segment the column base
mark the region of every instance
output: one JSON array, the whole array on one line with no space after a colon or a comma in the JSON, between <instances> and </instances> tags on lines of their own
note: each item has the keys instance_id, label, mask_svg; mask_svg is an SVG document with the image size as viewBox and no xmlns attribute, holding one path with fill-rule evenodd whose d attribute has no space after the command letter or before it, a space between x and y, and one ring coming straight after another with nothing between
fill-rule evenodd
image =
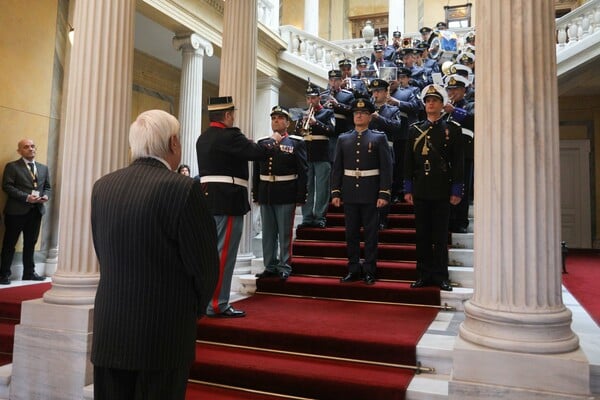
<instances>
[{"instance_id":1,"label":"column base","mask_svg":"<svg viewBox=\"0 0 600 400\"><path fill-rule=\"evenodd\" d=\"M47 399L51 400L82 399L83 387L93 382L93 368L90 360L93 326L93 306L89 305L74 306L50 304L39 299L23 302L21 324L16 325L10 394L10 400Z\"/></svg>"},{"instance_id":2,"label":"column base","mask_svg":"<svg viewBox=\"0 0 600 400\"><path fill-rule=\"evenodd\" d=\"M590 392L590 373L588 360L580 349L565 354L529 354L491 349L468 342L457 336L453 353L453 369L449 387L449 400L477 400L487 398L513 400L543 400L593 399Z\"/></svg>"},{"instance_id":3,"label":"column base","mask_svg":"<svg viewBox=\"0 0 600 400\"><path fill-rule=\"evenodd\" d=\"M94 303L96 292L100 277L98 273L85 275L81 274L77 274L71 275L58 272L52 276L52 288L44 294L43 298L46 303L69 305L93 305Z\"/></svg>"}]
</instances>

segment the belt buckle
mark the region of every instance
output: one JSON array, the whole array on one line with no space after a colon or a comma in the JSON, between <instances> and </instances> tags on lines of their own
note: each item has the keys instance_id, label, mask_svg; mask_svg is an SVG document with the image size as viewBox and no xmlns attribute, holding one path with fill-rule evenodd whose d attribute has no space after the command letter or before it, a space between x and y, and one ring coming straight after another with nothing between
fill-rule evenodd
<instances>
[{"instance_id":1,"label":"belt buckle","mask_svg":"<svg viewBox=\"0 0 600 400\"><path fill-rule=\"evenodd\" d=\"M306 141L312 141L312 135L310 134L306 135L304 137L305 142Z\"/></svg>"},{"instance_id":2,"label":"belt buckle","mask_svg":"<svg viewBox=\"0 0 600 400\"><path fill-rule=\"evenodd\" d=\"M360 170L356 170L354 171L354 175L357 179L358 178L362 177L362 172Z\"/></svg>"},{"instance_id":3,"label":"belt buckle","mask_svg":"<svg viewBox=\"0 0 600 400\"><path fill-rule=\"evenodd\" d=\"M269 177L268 181L271 182L276 182L276 176L272 175L269 175Z\"/></svg>"}]
</instances>

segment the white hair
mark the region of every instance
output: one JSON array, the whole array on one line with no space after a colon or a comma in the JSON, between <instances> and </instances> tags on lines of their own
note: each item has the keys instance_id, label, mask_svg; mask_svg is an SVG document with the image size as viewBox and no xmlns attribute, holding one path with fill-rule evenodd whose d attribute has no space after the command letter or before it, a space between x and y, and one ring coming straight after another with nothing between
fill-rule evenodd
<instances>
[{"instance_id":1,"label":"white hair","mask_svg":"<svg viewBox=\"0 0 600 400\"><path fill-rule=\"evenodd\" d=\"M141 113L131 125L129 133L129 142L131 149L132 160L145 157L152 156L164 158L168 155L170 142L171 137L178 134L180 127L178 120L170 114L162 110L150 110Z\"/></svg>"}]
</instances>

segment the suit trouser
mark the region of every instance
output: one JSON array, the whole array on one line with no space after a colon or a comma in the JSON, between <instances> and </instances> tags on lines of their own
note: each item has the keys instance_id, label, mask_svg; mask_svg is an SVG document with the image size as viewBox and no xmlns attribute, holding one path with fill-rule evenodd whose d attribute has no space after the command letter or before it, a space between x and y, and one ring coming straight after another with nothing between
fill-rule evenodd
<instances>
[{"instance_id":1,"label":"suit trouser","mask_svg":"<svg viewBox=\"0 0 600 400\"><path fill-rule=\"evenodd\" d=\"M276 204L272 205L260 205L261 220L262 228L262 244L264 264L267 271L274 272L291 272L290 260L291 256L291 243L293 226L293 222L295 215L295 204ZM279 257L277 255L279 248Z\"/></svg>"},{"instance_id":2,"label":"suit trouser","mask_svg":"<svg viewBox=\"0 0 600 400\"><path fill-rule=\"evenodd\" d=\"M183 400L185 397L187 382L190 366L186 367L166 370L126 370L94 366L94 400Z\"/></svg>"},{"instance_id":3,"label":"suit trouser","mask_svg":"<svg viewBox=\"0 0 600 400\"><path fill-rule=\"evenodd\" d=\"M39 235L42 215L37 207L33 207L28 213L21 215L15 215L5 214L5 232L0 259L0 276L11 276L11 266L15 252L15 246L22 231L23 234L23 275L25 276L33 274L35 266L34 261L34 250Z\"/></svg>"},{"instance_id":4,"label":"suit trouser","mask_svg":"<svg viewBox=\"0 0 600 400\"><path fill-rule=\"evenodd\" d=\"M414 199L414 204L416 231L417 270L420 279L437 284L444 280L448 280L448 231L450 208L449 198L441 200L432 200Z\"/></svg>"},{"instance_id":5,"label":"suit trouser","mask_svg":"<svg viewBox=\"0 0 600 400\"><path fill-rule=\"evenodd\" d=\"M344 203L345 223L345 230L347 246L348 264L349 272L354 273L366 273L375 274L376 267L378 236L378 210L375 203L363 204L354 204ZM360 258L360 231L361 225L364 229L364 239L365 243L364 250L364 260L361 269Z\"/></svg>"},{"instance_id":6,"label":"suit trouser","mask_svg":"<svg viewBox=\"0 0 600 400\"><path fill-rule=\"evenodd\" d=\"M306 203L302 207L303 223L309 224L323 222L326 220L325 215L328 207L330 195L330 182L331 164L327 161L319 161L317 162L308 162L307 181L307 190L308 194Z\"/></svg>"},{"instance_id":7,"label":"suit trouser","mask_svg":"<svg viewBox=\"0 0 600 400\"><path fill-rule=\"evenodd\" d=\"M212 315L220 313L224 311L230 306L229 303L232 278L235 266L240 241L243 229L243 216L214 215L217 230L217 234L220 272L216 288L212 298L207 308L207 314Z\"/></svg>"}]
</instances>

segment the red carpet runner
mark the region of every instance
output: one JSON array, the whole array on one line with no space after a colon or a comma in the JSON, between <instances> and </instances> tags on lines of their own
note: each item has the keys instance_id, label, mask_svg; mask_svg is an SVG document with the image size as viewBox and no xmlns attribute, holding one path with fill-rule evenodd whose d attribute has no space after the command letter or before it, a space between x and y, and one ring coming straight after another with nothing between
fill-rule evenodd
<instances>
[{"instance_id":1,"label":"red carpet runner","mask_svg":"<svg viewBox=\"0 0 600 400\"><path fill-rule=\"evenodd\" d=\"M575 252L571 251L566 258L566 268L568 273L563 275L563 283L569 291L578 301L598 325L600 325L600 296L598 296L598 282L600 282L600 253L592 251L587 252L579 251Z\"/></svg>"}]
</instances>

